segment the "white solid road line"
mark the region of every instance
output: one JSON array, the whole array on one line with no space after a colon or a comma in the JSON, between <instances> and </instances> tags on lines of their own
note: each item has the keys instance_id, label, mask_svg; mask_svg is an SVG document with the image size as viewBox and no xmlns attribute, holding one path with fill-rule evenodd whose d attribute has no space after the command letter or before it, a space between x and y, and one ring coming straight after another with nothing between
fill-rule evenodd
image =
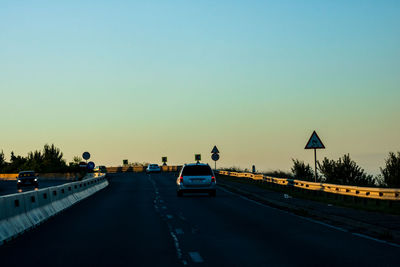
<instances>
[{"instance_id":1,"label":"white solid road line","mask_svg":"<svg viewBox=\"0 0 400 267\"><path fill-rule=\"evenodd\" d=\"M194 263L201 263L205 261L203 259L198 252L189 252L189 255Z\"/></svg>"},{"instance_id":2,"label":"white solid road line","mask_svg":"<svg viewBox=\"0 0 400 267\"><path fill-rule=\"evenodd\" d=\"M400 246L399 244L389 242L389 241L382 240L362 234L350 232L347 230L343 228L335 226L319 221L306 217L300 216L290 212L273 207L260 203L256 201L243 196L236 193L234 193L226 189L219 187L219 190L221 190L228 193L236 196L243 199L256 204L260 206L273 209L302 219L305 220L318 224L343 232L351 233L353 235L370 240L388 245L399 248Z\"/></svg>"}]
</instances>

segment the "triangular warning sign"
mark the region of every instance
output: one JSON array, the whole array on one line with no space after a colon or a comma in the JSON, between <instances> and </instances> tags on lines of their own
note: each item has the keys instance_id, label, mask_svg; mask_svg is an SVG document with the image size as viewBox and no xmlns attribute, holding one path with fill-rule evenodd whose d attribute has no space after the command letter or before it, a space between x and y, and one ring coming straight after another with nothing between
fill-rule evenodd
<instances>
[{"instance_id":1,"label":"triangular warning sign","mask_svg":"<svg viewBox=\"0 0 400 267\"><path fill-rule=\"evenodd\" d=\"M220 152L219 151L217 147L215 145L211 152L212 154L216 154Z\"/></svg>"},{"instance_id":2,"label":"triangular warning sign","mask_svg":"<svg viewBox=\"0 0 400 267\"><path fill-rule=\"evenodd\" d=\"M325 147L321 140L318 136L316 132L314 131L309 140L305 148L306 149L324 149Z\"/></svg>"}]
</instances>

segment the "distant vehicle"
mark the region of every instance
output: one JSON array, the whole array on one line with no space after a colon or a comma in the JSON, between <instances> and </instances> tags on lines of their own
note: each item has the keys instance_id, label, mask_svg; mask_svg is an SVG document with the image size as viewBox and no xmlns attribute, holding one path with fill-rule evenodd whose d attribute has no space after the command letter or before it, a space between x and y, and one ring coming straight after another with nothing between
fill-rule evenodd
<instances>
[{"instance_id":1,"label":"distant vehicle","mask_svg":"<svg viewBox=\"0 0 400 267\"><path fill-rule=\"evenodd\" d=\"M146 173L149 174L147 173L152 173L152 172L154 173L161 172L161 169L159 165L157 164L149 164L146 169Z\"/></svg>"},{"instance_id":2,"label":"distant vehicle","mask_svg":"<svg viewBox=\"0 0 400 267\"><path fill-rule=\"evenodd\" d=\"M19 189L24 186L35 186L35 188L39 186L38 182L38 178L35 172L36 171L22 171L20 172L19 172L17 180L17 188Z\"/></svg>"},{"instance_id":3,"label":"distant vehicle","mask_svg":"<svg viewBox=\"0 0 400 267\"><path fill-rule=\"evenodd\" d=\"M100 166L96 166L93 170L94 172L101 173L107 173L107 168L105 166L101 165Z\"/></svg>"},{"instance_id":4,"label":"distant vehicle","mask_svg":"<svg viewBox=\"0 0 400 267\"><path fill-rule=\"evenodd\" d=\"M183 193L200 193L202 192L207 193L211 196L216 196L216 181L215 176L211 168L208 164L196 163L190 164L185 164L182 169L178 177L176 182L177 186L177 196L179 197L183 196Z\"/></svg>"}]
</instances>

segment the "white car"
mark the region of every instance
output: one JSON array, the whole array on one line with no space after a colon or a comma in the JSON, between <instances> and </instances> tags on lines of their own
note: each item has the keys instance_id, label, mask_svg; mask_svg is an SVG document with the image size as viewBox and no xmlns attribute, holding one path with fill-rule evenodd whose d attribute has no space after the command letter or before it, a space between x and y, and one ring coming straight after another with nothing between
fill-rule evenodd
<instances>
[{"instance_id":1,"label":"white car","mask_svg":"<svg viewBox=\"0 0 400 267\"><path fill-rule=\"evenodd\" d=\"M146 169L146 173L148 173L146 174L154 172L156 173L161 172L161 169L159 165L157 164L149 164Z\"/></svg>"},{"instance_id":2,"label":"white car","mask_svg":"<svg viewBox=\"0 0 400 267\"><path fill-rule=\"evenodd\" d=\"M176 182L177 186L177 196L179 197L183 196L183 193L207 193L211 196L216 196L216 181L215 176L211 168L208 164L196 163L191 164L185 164L179 174Z\"/></svg>"}]
</instances>

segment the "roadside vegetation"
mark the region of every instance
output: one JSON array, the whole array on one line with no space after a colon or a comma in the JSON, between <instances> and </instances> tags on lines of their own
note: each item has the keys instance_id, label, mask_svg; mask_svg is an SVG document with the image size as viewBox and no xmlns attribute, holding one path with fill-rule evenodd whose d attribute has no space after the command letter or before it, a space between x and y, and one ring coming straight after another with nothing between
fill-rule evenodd
<instances>
[{"instance_id":1,"label":"roadside vegetation","mask_svg":"<svg viewBox=\"0 0 400 267\"><path fill-rule=\"evenodd\" d=\"M317 182L321 182L334 184L360 186L375 187L381 187L400 188L400 152L395 153L391 152L385 160L385 166L380 168L380 174L376 176L371 175L366 173L363 168L358 165L355 161L351 159L350 155L346 154L336 160L325 158L320 162L318 160L317 165L318 173ZM315 177L313 168L308 164L298 159L292 159L293 165L291 169L291 173L279 170L275 171L263 172L262 174L273 177L282 178L292 178L307 181L314 181ZM237 167L221 168L221 170L236 172L250 172L250 170Z\"/></svg>"},{"instance_id":2,"label":"roadside vegetation","mask_svg":"<svg viewBox=\"0 0 400 267\"><path fill-rule=\"evenodd\" d=\"M11 152L10 159L11 160L7 161L3 151L0 151L0 173L17 173L24 170L33 170L40 173L71 172L79 172L79 163L82 159L79 157L74 157L73 161L68 166L63 158L63 154L60 149L55 146L54 144L50 145L46 144L41 151L37 150L30 152L24 157L19 155L15 155L14 152Z\"/></svg>"}]
</instances>

